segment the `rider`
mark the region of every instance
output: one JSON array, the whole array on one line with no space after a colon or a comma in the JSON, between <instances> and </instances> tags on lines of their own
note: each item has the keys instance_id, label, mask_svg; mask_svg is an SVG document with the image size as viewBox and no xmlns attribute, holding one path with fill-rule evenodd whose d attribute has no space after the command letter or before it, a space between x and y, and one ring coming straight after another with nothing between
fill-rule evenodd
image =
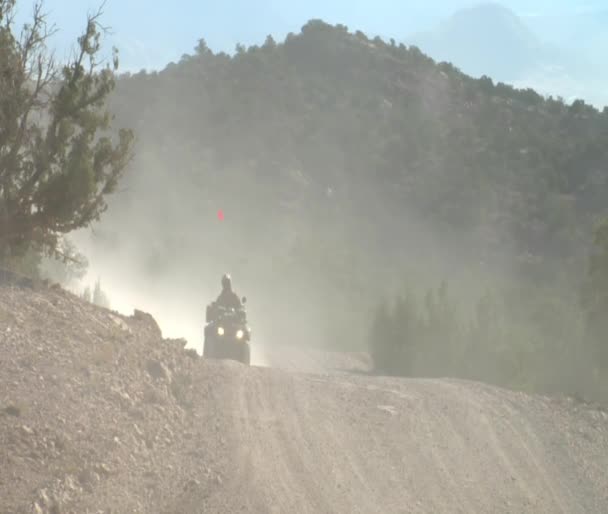
<instances>
[{"instance_id":1,"label":"rider","mask_svg":"<svg viewBox=\"0 0 608 514\"><path fill-rule=\"evenodd\" d=\"M224 274L221 281L222 287L222 291L218 297L216 301L216 305L222 306L228 308L240 309L242 306L241 301L236 293L232 289L232 285L231 278L229 274Z\"/></svg>"}]
</instances>

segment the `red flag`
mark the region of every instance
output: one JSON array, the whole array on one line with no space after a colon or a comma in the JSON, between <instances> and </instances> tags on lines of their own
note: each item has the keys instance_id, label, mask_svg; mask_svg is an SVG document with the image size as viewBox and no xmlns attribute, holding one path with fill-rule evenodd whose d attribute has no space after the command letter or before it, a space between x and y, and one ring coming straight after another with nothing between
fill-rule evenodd
<instances>
[{"instance_id":1,"label":"red flag","mask_svg":"<svg viewBox=\"0 0 608 514\"><path fill-rule=\"evenodd\" d=\"M220 208L217 213L217 216L220 221L223 221L224 219L224 214L222 210Z\"/></svg>"}]
</instances>

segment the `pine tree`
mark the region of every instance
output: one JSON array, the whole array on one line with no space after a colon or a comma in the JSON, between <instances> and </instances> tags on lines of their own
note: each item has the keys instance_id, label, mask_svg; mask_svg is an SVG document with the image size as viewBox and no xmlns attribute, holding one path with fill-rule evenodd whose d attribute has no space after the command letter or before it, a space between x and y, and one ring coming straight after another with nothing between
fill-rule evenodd
<instances>
[{"instance_id":1,"label":"pine tree","mask_svg":"<svg viewBox=\"0 0 608 514\"><path fill-rule=\"evenodd\" d=\"M108 96L114 88L114 74L118 66L116 51L112 64L100 65L98 58L101 47L100 13L87 19L86 29L78 41L78 49L73 58L62 66L58 66L45 46L53 31L48 26L40 4L36 4L32 21L24 27L20 35L15 34L14 20L16 0L0 0L0 262L25 254L31 245L57 252L61 235L86 226L99 218L106 208L105 197L114 191L119 179L130 159L133 136L129 130L120 130L117 135L110 132L111 118L105 108Z\"/></svg>"}]
</instances>

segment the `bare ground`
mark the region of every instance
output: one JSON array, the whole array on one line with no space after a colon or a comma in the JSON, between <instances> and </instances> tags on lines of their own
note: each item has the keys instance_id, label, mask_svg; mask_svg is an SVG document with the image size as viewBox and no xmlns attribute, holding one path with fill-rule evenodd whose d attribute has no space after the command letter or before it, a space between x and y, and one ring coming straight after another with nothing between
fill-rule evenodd
<instances>
[{"instance_id":1,"label":"bare ground","mask_svg":"<svg viewBox=\"0 0 608 514\"><path fill-rule=\"evenodd\" d=\"M183 349L183 342L163 340L153 319L141 312L129 318L84 303L64 291L0 287L0 514L11 513L265 513L603 513L608 510L608 412L569 400L525 395L475 383L452 380L408 380L345 373L338 355L311 354L307 357L283 350L268 359L273 368L250 367L228 362L207 362ZM368 364L362 355L349 355L345 360L362 370Z\"/></svg>"}]
</instances>

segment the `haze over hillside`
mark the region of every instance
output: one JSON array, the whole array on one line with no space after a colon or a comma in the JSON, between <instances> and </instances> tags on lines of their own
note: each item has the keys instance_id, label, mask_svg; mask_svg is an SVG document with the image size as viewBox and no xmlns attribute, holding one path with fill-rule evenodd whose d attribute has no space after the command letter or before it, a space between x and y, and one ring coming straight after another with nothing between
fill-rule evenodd
<instances>
[{"instance_id":1,"label":"haze over hillside","mask_svg":"<svg viewBox=\"0 0 608 514\"><path fill-rule=\"evenodd\" d=\"M569 101L581 98L600 107L608 104L608 94L604 85L608 75L600 64L600 55L605 55L608 43L602 27L606 26L606 13L601 11L577 13L573 15L561 13L557 9L553 14L519 16L513 11L497 3L487 3L458 11L440 23L435 29L405 38L408 43L415 44L436 60L451 62L466 73L479 77L483 75L521 87L532 87L542 93L565 97Z\"/></svg>"},{"instance_id":2,"label":"haze over hillside","mask_svg":"<svg viewBox=\"0 0 608 514\"><path fill-rule=\"evenodd\" d=\"M211 52L205 45L159 73L123 75L112 103L119 124L133 127L138 132L137 158L91 240L78 240L91 255L92 277L99 276L120 304L120 292L128 282L141 298L140 306L151 309L164 326L171 325L199 348L204 304L216 294L222 272L232 271L238 292L248 295L259 339L358 348L365 343L370 313L381 293L398 290L408 276L423 288L444 278L459 286L463 306L486 287L512 277L557 285L581 274L593 220L604 211L607 116L581 103L571 106L527 92L474 80L413 50L345 31L314 20L280 45L270 39L260 46L241 49L234 57ZM224 222L217 219L218 208L225 212Z\"/></svg>"}]
</instances>

